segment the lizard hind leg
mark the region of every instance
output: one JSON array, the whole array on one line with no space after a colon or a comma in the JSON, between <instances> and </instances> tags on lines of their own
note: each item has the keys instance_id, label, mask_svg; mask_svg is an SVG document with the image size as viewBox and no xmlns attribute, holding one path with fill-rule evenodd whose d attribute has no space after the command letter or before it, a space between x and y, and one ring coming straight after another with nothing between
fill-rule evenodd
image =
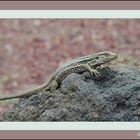
<instances>
[{"instance_id":1,"label":"lizard hind leg","mask_svg":"<svg viewBox=\"0 0 140 140\"><path fill-rule=\"evenodd\" d=\"M58 87L58 82L54 80L55 81L52 81L50 89L51 92L55 91Z\"/></svg>"}]
</instances>

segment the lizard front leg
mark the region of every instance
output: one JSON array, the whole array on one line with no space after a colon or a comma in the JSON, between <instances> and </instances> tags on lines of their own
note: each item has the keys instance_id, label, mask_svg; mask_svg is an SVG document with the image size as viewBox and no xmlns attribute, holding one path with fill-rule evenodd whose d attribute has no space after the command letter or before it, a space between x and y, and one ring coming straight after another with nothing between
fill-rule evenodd
<instances>
[{"instance_id":1,"label":"lizard front leg","mask_svg":"<svg viewBox=\"0 0 140 140\"><path fill-rule=\"evenodd\" d=\"M100 72L93 68L90 68L92 67L88 64L84 64L83 67L87 70L93 75L94 74L97 78L101 75Z\"/></svg>"}]
</instances>

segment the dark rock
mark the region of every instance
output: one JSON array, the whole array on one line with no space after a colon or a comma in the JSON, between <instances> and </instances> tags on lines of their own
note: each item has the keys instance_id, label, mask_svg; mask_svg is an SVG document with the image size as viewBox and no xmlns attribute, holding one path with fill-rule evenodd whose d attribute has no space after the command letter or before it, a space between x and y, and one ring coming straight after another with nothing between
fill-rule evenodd
<instances>
[{"instance_id":1,"label":"dark rock","mask_svg":"<svg viewBox=\"0 0 140 140\"><path fill-rule=\"evenodd\" d=\"M97 78L93 76L88 72L83 73L79 74L74 73L68 76L63 81L59 89L53 93L47 92L40 93L32 96L28 98L23 98L19 100L19 102L14 105L13 108L3 114L2 121L140 121L140 70L136 67L132 65L125 64L119 65L111 65L109 69L98 69L101 73L101 77Z\"/></svg>"}]
</instances>

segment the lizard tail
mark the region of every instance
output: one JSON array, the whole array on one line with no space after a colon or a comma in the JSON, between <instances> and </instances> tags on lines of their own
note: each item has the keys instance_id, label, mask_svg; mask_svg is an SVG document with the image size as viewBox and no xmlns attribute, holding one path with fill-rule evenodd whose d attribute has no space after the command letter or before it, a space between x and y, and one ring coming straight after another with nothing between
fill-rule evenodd
<instances>
[{"instance_id":1,"label":"lizard tail","mask_svg":"<svg viewBox=\"0 0 140 140\"><path fill-rule=\"evenodd\" d=\"M9 96L0 98L0 102L2 100L6 100L10 99L17 98L27 97L32 95L36 93L37 92L31 91L27 91L29 92L25 92L20 94L16 94Z\"/></svg>"},{"instance_id":2,"label":"lizard tail","mask_svg":"<svg viewBox=\"0 0 140 140\"><path fill-rule=\"evenodd\" d=\"M2 100L6 100L16 98L18 98L18 96L13 96L15 95L11 96L5 97L0 98L0 102Z\"/></svg>"},{"instance_id":3,"label":"lizard tail","mask_svg":"<svg viewBox=\"0 0 140 140\"><path fill-rule=\"evenodd\" d=\"M44 83L44 85L38 86L34 89L29 91L26 91L20 94L16 94L9 96L0 98L0 101L5 100L16 98L28 97L32 95L36 94L40 91L45 88L45 90L49 90L50 86L46 86Z\"/></svg>"}]
</instances>

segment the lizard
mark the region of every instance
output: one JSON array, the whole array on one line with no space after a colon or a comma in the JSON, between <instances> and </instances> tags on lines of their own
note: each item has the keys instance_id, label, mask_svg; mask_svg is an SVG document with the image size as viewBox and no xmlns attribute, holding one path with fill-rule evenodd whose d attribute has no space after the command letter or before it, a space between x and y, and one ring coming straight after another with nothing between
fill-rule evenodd
<instances>
[{"instance_id":1,"label":"lizard","mask_svg":"<svg viewBox=\"0 0 140 140\"><path fill-rule=\"evenodd\" d=\"M43 91L48 91L53 92L53 91L58 89L61 83L66 77L72 73L79 73L83 72L88 71L92 74L90 75L96 75L94 76L98 77L101 75L97 69L95 68L103 66L105 66L103 65L117 58L119 56L111 51L102 51L104 52L100 52L93 54L88 55L73 59L74 60L69 61L66 63L58 67L54 73L52 75L49 80L42 84L36 87L35 88L28 91L22 92L22 93L9 96L0 98L0 101L3 100L11 99L16 98L28 97L38 93L38 92Z\"/></svg>"}]
</instances>

